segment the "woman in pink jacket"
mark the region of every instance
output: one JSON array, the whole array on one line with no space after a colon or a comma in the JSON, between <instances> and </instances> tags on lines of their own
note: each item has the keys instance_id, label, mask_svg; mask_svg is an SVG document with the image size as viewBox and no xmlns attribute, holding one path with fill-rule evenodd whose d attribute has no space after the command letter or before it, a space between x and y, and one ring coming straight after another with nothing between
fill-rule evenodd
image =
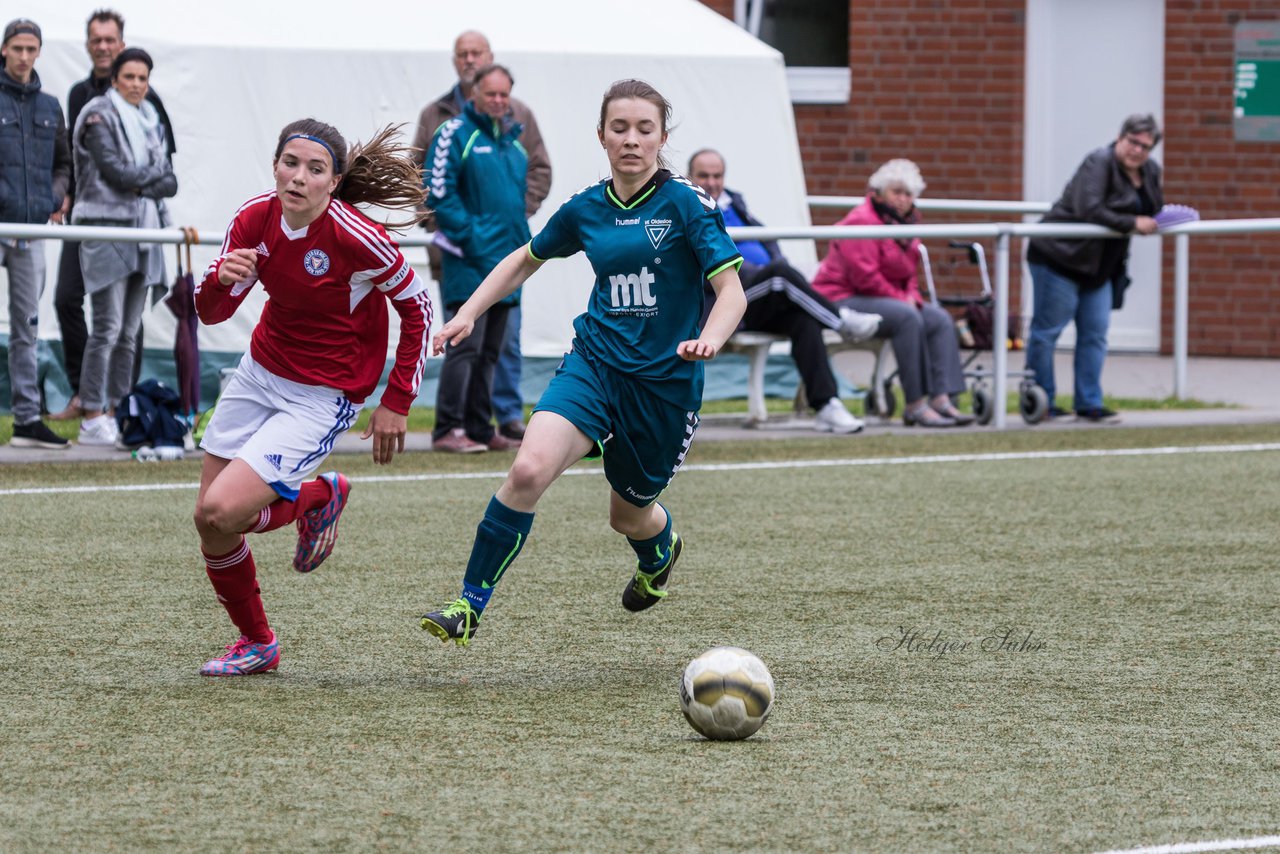
<instances>
[{"instance_id":1,"label":"woman in pink jacket","mask_svg":"<svg viewBox=\"0 0 1280 854\"><path fill-rule=\"evenodd\" d=\"M972 423L974 417L958 412L951 398L965 389L957 334L951 316L941 308L924 301L917 286L918 239L833 240L813 281L813 288L840 306L863 312L880 314L883 318L876 337L891 339L905 396L904 422L909 426L948 427ZM913 201L926 186L916 165L908 159L893 159L881 166L869 179L869 191L864 202L847 214L837 225L911 224L920 221Z\"/></svg>"}]
</instances>

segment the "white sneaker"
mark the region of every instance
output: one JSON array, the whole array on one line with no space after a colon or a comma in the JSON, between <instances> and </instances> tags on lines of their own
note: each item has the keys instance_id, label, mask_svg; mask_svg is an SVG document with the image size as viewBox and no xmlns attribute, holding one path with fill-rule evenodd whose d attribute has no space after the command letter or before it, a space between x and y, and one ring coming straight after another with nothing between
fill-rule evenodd
<instances>
[{"instance_id":1,"label":"white sneaker","mask_svg":"<svg viewBox=\"0 0 1280 854\"><path fill-rule=\"evenodd\" d=\"M850 434L860 432L864 427L864 422L850 413L841 400L837 397L833 397L817 414L815 421L814 429L819 432L841 434Z\"/></svg>"},{"instance_id":2,"label":"white sneaker","mask_svg":"<svg viewBox=\"0 0 1280 854\"><path fill-rule=\"evenodd\" d=\"M861 342L874 337L879 328L882 318L879 314L859 312L849 308L841 308L839 312L841 323L839 333L847 340L854 342Z\"/></svg>"},{"instance_id":3,"label":"white sneaker","mask_svg":"<svg viewBox=\"0 0 1280 854\"><path fill-rule=\"evenodd\" d=\"M114 446L118 437L118 429L113 418L105 414L94 418L82 421L79 431L78 443L83 445L104 446Z\"/></svg>"}]
</instances>

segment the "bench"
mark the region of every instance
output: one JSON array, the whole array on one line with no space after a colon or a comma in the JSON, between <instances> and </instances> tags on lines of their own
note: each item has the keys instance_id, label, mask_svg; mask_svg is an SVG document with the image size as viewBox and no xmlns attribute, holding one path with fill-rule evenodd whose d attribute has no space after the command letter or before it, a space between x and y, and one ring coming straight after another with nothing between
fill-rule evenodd
<instances>
[{"instance_id":1,"label":"bench","mask_svg":"<svg viewBox=\"0 0 1280 854\"><path fill-rule=\"evenodd\" d=\"M743 426L756 427L768 421L764 390L765 372L771 346L789 341L785 336L764 332L739 330L725 342L723 352L743 354L748 358L748 414ZM867 413L891 413L885 400L886 388L884 369L886 363L884 357L891 345L887 339L872 339L861 342L848 341L832 330L824 330L823 335L829 357L841 351L858 350L874 353L875 361L867 396L869 400ZM796 394L796 415L803 415L807 407L802 384Z\"/></svg>"}]
</instances>

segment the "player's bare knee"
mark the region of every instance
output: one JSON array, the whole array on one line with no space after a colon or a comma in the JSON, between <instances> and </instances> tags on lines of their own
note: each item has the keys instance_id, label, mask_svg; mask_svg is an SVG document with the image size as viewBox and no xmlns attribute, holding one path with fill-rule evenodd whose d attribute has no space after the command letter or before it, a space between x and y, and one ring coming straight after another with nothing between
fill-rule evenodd
<instances>
[{"instance_id":1,"label":"player's bare knee","mask_svg":"<svg viewBox=\"0 0 1280 854\"><path fill-rule=\"evenodd\" d=\"M215 534L226 534L237 533L239 520L231 507L215 499L211 500L207 497L198 504L196 512L196 525L198 530L211 532Z\"/></svg>"},{"instance_id":2,"label":"player's bare knee","mask_svg":"<svg viewBox=\"0 0 1280 854\"><path fill-rule=\"evenodd\" d=\"M517 455L508 473L507 484L510 490L527 499L535 500L541 496L555 475L549 474L544 463L532 455Z\"/></svg>"}]
</instances>

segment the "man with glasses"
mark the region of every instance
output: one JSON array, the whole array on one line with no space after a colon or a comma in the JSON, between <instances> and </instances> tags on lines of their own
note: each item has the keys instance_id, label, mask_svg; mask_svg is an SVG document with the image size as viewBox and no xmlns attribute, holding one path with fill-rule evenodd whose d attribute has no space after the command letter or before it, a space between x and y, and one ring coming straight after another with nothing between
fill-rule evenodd
<instances>
[{"instance_id":1,"label":"man with glasses","mask_svg":"<svg viewBox=\"0 0 1280 854\"><path fill-rule=\"evenodd\" d=\"M431 146L434 135L444 122L461 114L472 93L472 88L477 71L495 62L488 39L480 32L469 29L455 39L453 61L458 78L456 85L421 110L413 146L426 152ZM492 400L499 436L513 442L523 438L523 401L520 391L522 356L520 347L521 309L518 304L510 308L502 351L494 370ZM523 129L517 139L527 154L525 209L526 219L534 214L548 195L551 183L551 164L534 114L526 104L514 97L510 99L508 113L500 119L506 128L518 123ZM443 282L442 253L436 246L428 246L428 257L433 278L439 284ZM424 227L435 229L434 217L423 222ZM431 164L427 162L425 172L431 173ZM450 247L450 251L456 253L456 247Z\"/></svg>"},{"instance_id":2,"label":"man with glasses","mask_svg":"<svg viewBox=\"0 0 1280 854\"><path fill-rule=\"evenodd\" d=\"M1114 239L1035 238L1030 241L1027 257L1033 284L1034 306L1025 364L1048 395L1053 417L1069 414L1055 401L1054 350L1060 334L1070 321L1076 324L1073 409L1078 419L1096 423L1112 423L1118 420L1117 413L1103 405L1101 375L1106 353L1111 310L1120 308L1130 281L1127 274L1129 237ZM1042 223L1094 223L1128 235L1150 235L1158 229L1155 217L1163 205L1161 165L1149 157L1162 135L1155 116L1136 114L1126 118L1115 141L1088 154Z\"/></svg>"}]
</instances>

